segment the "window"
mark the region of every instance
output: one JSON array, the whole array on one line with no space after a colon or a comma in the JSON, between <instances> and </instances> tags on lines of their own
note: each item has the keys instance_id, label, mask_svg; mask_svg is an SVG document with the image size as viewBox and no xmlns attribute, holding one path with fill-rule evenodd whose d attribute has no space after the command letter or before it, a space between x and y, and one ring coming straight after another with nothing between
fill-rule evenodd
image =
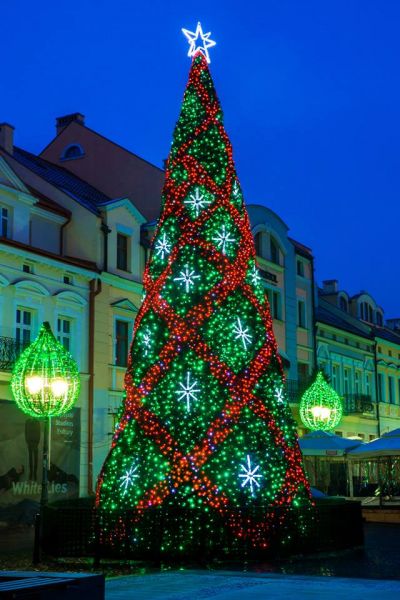
<instances>
[{"instance_id":1,"label":"window","mask_svg":"<svg viewBox=\"0 0 400 600\"><path fill-rule=\"evenodd\" d=\"M361 394L361 376L360 371L356 370L355 373L354 384L355 390L354 390L356 394Z\"/></svg>"},{"instance_id":2,"label":"window","mask_svg":"<svg viewBox=\"0 0 400 600\"><path fill-rule=\"evenodd\" d=\"M69 160L73 159L78 158L84 155L84 151L82 147L78 144L71 144L65 148L61 158L64 160Z\"/></svg>"},{"instance_id":3,"label":"window","mask_svg":"<svg viewBox=\"0 0 400 600\"><path fill-rule=\"evenodd\" d=\"M337 365L332 365L332 385L335 390L339 393L340 393L340 383L339 370L339 366Z\"/></svg>"},{"instance_id":4,"label":"window","mask_svg":"<svg viewBox=\"0 0 400 600\"><path fill-rule=\"evenodd\" d=\"M347 395L350 393L350 369L345 367L343 372L344 376L343 380L344 386L344 394Z\"/></svg>"},{"instance_id":5,"label":"window","mask_svg":"<svg viewBox=\"0 0 400 600\"><path fill-rule=\"evenodd\" d=\"M60 316L57 320L57 337L58 341L62 344L67 351L71 352L71 332L72 328L71 320L65 317Z\"/></svg>"},{"instance_id":6,"label":"window","mask_svg":"<svg viewBox=\"0 0 400 600\"><path fill-rule=\"evenodd\" d=\"M17 345L24 346L28 345L31 341L32 328L33 322L33 316L31 311L27 309L21 308L17 308L16 313L16 339Z\"/></svg>"},{"instance_id":7,"label":"window","mask_svg":"<svg viewBox=\"0 0 400 600\"><path fill-rule=\"evenodd\" d=\"M360 318L365 321L372 323L373 321L373 311L372 306L368 303L363 301L360 305Z\"/></svg>"},{"instance_id":8,"label":"window","mask_svg":"<svg viewBox=\"0 0 400 600\"><path fill-rule=\"evenodd\" d=\"M128 327L129 323L126 321L116 319L115 324L115 365L123 367L127 367L128 349Z\"/></svg>"},{"instance_id":9,"label":"window","mask_svg":"<svg viewBox=\"0 0 400 600\"><path fill-rule=\"evenodd\" d=\"M380 312L376 312L376 322L378 326L383 326L383 318L381 313Z\"/></svg>"},{"instance_id":10,"label":"window","mask_svg":"<svg viewBox=\"0 0 400 600\"><path fill-rule=\"evenodd\" d=\"M395 404L395 394L394 383L394 379L392 376L388 376L388 383L389 399L389 403L393 404L394 402Z\"/></svg>"},{"instance_id":11,"label":"window","mask_svg":"<svg viewBox=\"0 0 400 600\"><path fill-rule=\"evenodd\" d=\"M348 310L348 304L346 298L345 298L342 296L340 296L339 301L339 308L344 311L347 312Z\"/></svg>"},{"instance_id":12,"label":"window","mask_svg":"<svg viewBox=\"0 0 400 600\"><path fill-rule=\"evenodd\" d=\"M71 275L67 274L66 273L63 277L63 280L64 284L71 285L73 284L73 280Z\"/></svg>"},{"instance_id":13,"label":"window","mask_svg":"<svg viewBox=\"0 0 400 600\"><path fill-rule=\"evenodd\" d=\"M383 374L379 373L378 374L378 387L379 401L381 402L385 402L385 398L384 379Z\"/></svg>"},{"instance_id":14,"label":"window","mask_svg":"<svg viewBox=\"0 0 400 600\"><path fill-rule=\"evenodd\" d=\"M281 295L279 291L267 289L267 294L270 306L271 315L273 319L282 320L281 301Z\"/></svg>"},{"instance_id":15,"label":"window","mask_svg":"<svg viewBox=\"0 0 400 600\"><path fill-rule=\"evenodd\" d=\"M277 244L274 239L270 236L270 258L271 262L272 262L279 265L280 263L279 248Z\"/></svg>"},{"instance_id":16,"label":"window","mask_svg":"<svg viewBox=\"0 0 400 600\"><path fill-rule=\"evenodd\" d=\"M0 234L2 237L9 238L10 236L10 212L8 208L4 207L0 207Z\"/></svg>"},{"instance_id":17,"label":"window","mask_svg":"<svg viewBox=\"0 0 400 600\"><path fill-rule=\"evenodd\" d=\"M303 382L307 380L309 375L309 365L306 363L301 363L299 362L297 366L298 376L298 380L299 382Z\"/></svg>"},{"instance_id":18,"label":"window","mask_svg":"<svg viewBox=\"0 0 400 600\"><path fill-rule=\"evenodd\" d=\"M304 277L304 265L303 261L299 260L297 260L297 275Z\"/></svg>"},{"instance_id":19,"label":"window","mask_svg":"<svg viewBox=\"0 0 400 600\"><path fill-rule=\"evenodd\" d=\"M263 236L262 232L257 232L259 233L256 233L254 238L256 254L257 255L261 257L263 256L263 246L262 242L263 240Z\"/></svg>"},{"instance_id":20,"label":"window","mask_svg":"<svg viewBox=\"0 0 400 600\"><path fill-rule=\"evenodd\" d=\"M303 300L298 300L298 318L297 323L298 327L300 327L305 328L306 326L305 303Z\"/></svg>"},{"instance_id":21,"label":"window","mask_svg":"<svg viewBox=\"0 0 400 600\"><path fill-rule=\"evenodd\" d=\"M117 232L117 268L126 271L128 270L128 245L129 238L125 235Z\"/></svg>"},{"instance_id":22,"label":"window","mask_svg":"<svg viewBox=\"0 0 400 600\"><path fill-rule=\"evenodd\" d=\"M365 381L365 388L366 394L367 396L371 396L371 374L367 373L366 372Z\"/></svg>"}]
</instances>

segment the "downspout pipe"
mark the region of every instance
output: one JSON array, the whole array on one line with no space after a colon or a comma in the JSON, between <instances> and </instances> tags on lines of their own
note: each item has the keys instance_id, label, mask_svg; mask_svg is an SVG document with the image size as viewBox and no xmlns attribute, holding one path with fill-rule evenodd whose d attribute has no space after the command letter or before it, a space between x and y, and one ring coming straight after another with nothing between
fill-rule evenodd
<instances>
[{"instance_id":1,"label":"downspout pipe","mask_svg":"<svg viewBox=\"0 0 400 600\"><path fill-rule=\"evenodd\" d=\"M375 393L376 397L377 417L377 434L379 438L381 435L380 412L380 391L378 381L378 371L377 348L377 341L375 338L374 343L374 359L375 381Z\"/></svg>"},{"instance_id":2,"label":"downspout pipe","mask_svg":"<svg viewBox=\"0 0 400 600\"><path fill-rule=\"evenodd\" d=\"M311 303L312 315L312 334L314 351L313 360L313 368L316 373L318 367L317 354L317 337L316 332L317 328L316 323L316 298L315 291L316 293L315 284L315 273L314 258L312 255L311 260L311 289L312 299Z\"/></svg>"},{"instance_id":3,"label":"downspout pipe","mask_svg":"<svg viewBox=\"0 0 400 600\"><path fill-rule=\"evenodd\" d=\"M111 232L111 230L103 220L101 223L101 230L103 234L103 271L107 272L108 270L108 236Z\"/></svg>"},{"instance_id":4,"label":"downspout pipe","mask_svg":"<svg viewBox=\"0 0 400 600\"><path fill-rule=\"evenodd\" d=\"M95 329L95 300L97 295L101 293L102 283L100 279L91 279L89 286L89 313L88 338L89 342L88 355L88 369L89 373L88 388L88 420L87 457L88 462L87 485L88 495L93 495L93 429L94 407L94 359Z\"/></svg>"}]
</instances>

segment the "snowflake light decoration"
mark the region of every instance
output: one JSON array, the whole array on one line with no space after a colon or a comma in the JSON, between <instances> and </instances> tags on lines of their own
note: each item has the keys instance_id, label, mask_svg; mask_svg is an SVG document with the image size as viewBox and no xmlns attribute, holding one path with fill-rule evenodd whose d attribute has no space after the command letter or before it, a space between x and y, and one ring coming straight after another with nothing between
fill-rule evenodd
<instances>
[{"instance_id":1,"label":"snowflake light decoration","mask_svg":"<svg viewBox=\"0 0 400 600\"><path fill-rule=\"evenodd\" d=\"M139 465L134 466L134 462L133 462L129 470L127 470L125 474L119 478L120 482L120 487L124 490L123 493L124 496L127 493L128 489L133 483L135 479L140 476L136 473L136 472L139 466Z\"/></svg>"},{"instance_id":2,"label":"snowflake light decoration","mask_svg":"<svg viewBox=\"0 0 400 600\"><path fill-rule=\"evenodd\" d=\"M146 356L147 356L152 343L150 331L148 329L144 332L143 337L143 346L145 347L144 354Z\"/></svg>"},{"instance_id":3,"label":"snowflake light decoration","mask_svg":"<svg viewBox=\"0 0 400 600\"><path fill-rule=\"evenodd\" d=\"M196 218L199 216L200 212L207 204L211 204L211 200L206 199L206 197L201 193L199 188L196 188L194 194L190 194L188 200L184 200L184 204L190 205L194 209Z\"/></svg>"},{"instance_id":4,"label":"snowflake light decoration","mask_svg":"<svg viewBox=\"0 0 400 600\"><path fill-rule=\"evenodd\" d=\"M277 400L277 402L282 404L284 401L283 395L284 391L283 388L276 388L275 391L274 395Z\"/></svg>"},{"instance_id":5,"label":"snowflake light decoration","mask_svg":"<svg viewBox=\"0 0 400 600\"><path fill-rule=\"evenodd\" d=\"M255 264L254 263L253 268L250 274L251 282L252 280L253 285L258 285L261 281L261 277L259 273L259 271Z\"/></svg>"},{"instance_id":6,"label":"snowflake light decoration","mask_svg":"<svg viewBox=\"0 0 400 600\"><path fill-rule=\"evenodd\" d=\"M239 478L243 479L241 486L242 488L248 485L252 496L254 495L254 491L253 484L260 488L260 484L257 480L263 477L261 473L256 473L259 469L259 465L252 467L251 462L250 455L247 455L247 465L240 465L243 472L239 474Z\"/></svg>"},{"instance_id":7,"label":"snowflake light decoration","mask_svg":"<svg viewBox=\"0 0 400 600\"><path fill-rule=\"evenodd\" d=\"M213 238L212 239L216 242L218 249L219 247L224 255L226 254L226 244L230 244L231 243L236 242L236 238L230 237L231 233L227 229L225 224L223 224L220 232Z\"/></svg>"},{"instance_id":8,"label":"snowflake light decoration","mask_svg":"<svg viewBox=\"0 0 400 600\"><path fill-rule=\"evenodd\" d=\"M181 283L185 285L185 289L186 293L190 292L190 287L195 284L194 280L200 278L200 275L196 275L194 270L193 269L189 269L189 267L186 263L184 270L179 272L180 276L181 277L176 277L175 276L174 281L183 282Z\"/></svg>"},{"instance_id":9,"label":"snowflake light decoration","mask_svg":"<svg viewBox=\"0 0 400 600\"><path fill-rule=\"evenodd\" d=\"M159 238L156 243L155 246L156 255L161 257L162 261L163 260L165 255L169 254L171 250L171 245L169 241L167 239L166 234L164 231L162 238Z\"/></svg>"},{"instance_id":10,"label":"snowflake light decoration","mask_svg":"<svg viewBox=\"0 0 400 600\"><path fill-rule=\"evenodd\" d=\"M194 56L197 52L201 52L205 57L208 63L211 63L210 59L208 49L216 45L215 41L209 39L211 32L203 33L202 28L199 21L195 32L192 32L186 29L182 28L182 31L190 45L188 55L190 57ZM198 43L199 37L201 43Z\"/></svg>"},{"instance_id":11,"label":"snowflake light decoration","mask_svg":"<svg viewBox=\"0 0 400 600\"><path fill-rule=\"evenodd\" d=\"M247 350L247 344L250 344L252 340L252 336L248 333L249 328L248 327L244 328L239 317L237 317L237 324L234 324L233 329L233 330L236 335L235 334L235 339L239 339L240 338L243 344L245 350Z\"/></svg>"},{"instance_id":12,"label":"snowflake light decoration","mask_svg":"<svg viewBox=\"0 0 400 600\"><path fill-rule=\"evenodd\" d=\"M196 388L197 380L191 382L191 374L189 370L186 375L186 383L179 382L180 389L176 390L174 393L179 394L178 401L182 400L186 400L186 406L187 412L190 412L191 407L190 400L197 401L198 399L196 393L200 392L200 388Z\"/></svg>"}]
</instances>

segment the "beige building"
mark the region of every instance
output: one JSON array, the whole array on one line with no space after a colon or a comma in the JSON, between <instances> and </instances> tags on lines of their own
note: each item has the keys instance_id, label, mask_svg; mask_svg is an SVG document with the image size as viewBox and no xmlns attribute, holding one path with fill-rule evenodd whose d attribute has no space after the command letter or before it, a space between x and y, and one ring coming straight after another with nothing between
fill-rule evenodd
<instances>
[{"instance_id":1,"label":"beige building","mask_svg":"<svg viewBox=\"0 0 400 600\"><path fill-rule=\"evenodd\" d=\"M140 244L141 228L146 219L128 198L111 198L67 171L14 146L12 127L2 123L0 127L0 201L1 217L0 254L0 345L3 359L0 363L0 400L10 401L10 370L17 354L22 350L22 344L34 339L42 322L48 320L57 336L69 349L78 362L81 373L82 389L78 405L80 409L80 467L79 472L80 494L91 493L98 473L109 447L117 410L123 394L123 380L134 319L141 301L141 281L144 262L144 250Z\"/></svg>"}]
</instances>

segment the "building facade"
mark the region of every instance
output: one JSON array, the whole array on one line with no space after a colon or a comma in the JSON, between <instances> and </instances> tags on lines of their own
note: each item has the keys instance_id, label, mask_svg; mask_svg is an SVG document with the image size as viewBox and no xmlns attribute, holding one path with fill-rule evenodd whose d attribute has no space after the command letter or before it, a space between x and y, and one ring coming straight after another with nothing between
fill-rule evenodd
<instances>
[{"instance_id":1,"label":"building facade","mask_svg":"<svg viewBox=\"0 0 400 600\"><path fill-rule=\"evenodd\" d=\"M369 293L364 291L353 296L339 289L337 280L323 281L323 286L318 293L318 305L316 312L317 354L319 367L327 373L333 386L343 399L344 407L344 416L337 429L337 433L346 437L356 437L368 441L400 426L400 333L395 326L396 320L389 321L390 328L385 324L384 311Z\"/></svg>"}]
</instances>

